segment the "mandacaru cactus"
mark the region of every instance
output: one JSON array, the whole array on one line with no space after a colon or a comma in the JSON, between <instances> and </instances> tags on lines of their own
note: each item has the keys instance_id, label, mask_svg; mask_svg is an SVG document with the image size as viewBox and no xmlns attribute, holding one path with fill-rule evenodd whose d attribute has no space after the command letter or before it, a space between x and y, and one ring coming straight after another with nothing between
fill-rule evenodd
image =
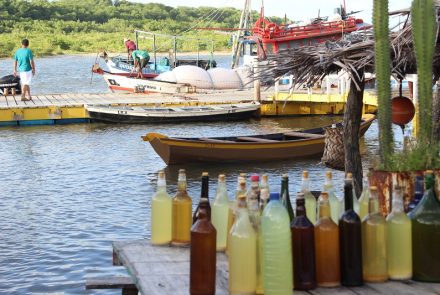
<instances>
[{"instance_id":1,"label":"mandacaru cactus","mask_svg":"<svg viewBox=\"0 0 440 295\"><path fill-rule=\"evenodd\" d=\"M389 30L388 26L389 22L388 7L388 0L374 0L373 13L373 23L375 42L375 65L378 99L379 140L380 152L380 158L384 169L388 171L389 160L394 148L393 145L393 135L391 125L391 88L390 84L391 68L390 48L389 39Z\"/></svg>"},{"instance_id":2,"label":"mandacaru cactus","mask_svg":"<svg viewBox=\"0 0 440 295\"><path fill-rule=\"evenodd\" d=\"M413 0L411 10L412 32L416 57L418 81L418 107L419 111L418 122L418 136L420 141L425 144L429 145L432 140L432 90L433 72L432 68L436 37L436 21L435 8L433 0Z\"/></svg>"}]
</instances>

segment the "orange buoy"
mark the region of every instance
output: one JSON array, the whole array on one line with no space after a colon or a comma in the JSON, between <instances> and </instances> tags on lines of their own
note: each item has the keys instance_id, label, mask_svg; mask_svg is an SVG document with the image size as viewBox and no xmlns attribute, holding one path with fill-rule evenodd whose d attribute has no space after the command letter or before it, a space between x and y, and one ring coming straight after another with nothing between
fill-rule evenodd
<instances>
[{"instance_id":1,"label":"orange buoy","mask_svg":"<svg viewBox=\"0 0 440 295\"><path fill-rule=\"evenodd\" d=\"M399 96L392 98L392 123L393 123L400 126L408 124L414 117L415 113L415 108L413 102L409 98L402 96Z\"/></svg>"}]
</instances>

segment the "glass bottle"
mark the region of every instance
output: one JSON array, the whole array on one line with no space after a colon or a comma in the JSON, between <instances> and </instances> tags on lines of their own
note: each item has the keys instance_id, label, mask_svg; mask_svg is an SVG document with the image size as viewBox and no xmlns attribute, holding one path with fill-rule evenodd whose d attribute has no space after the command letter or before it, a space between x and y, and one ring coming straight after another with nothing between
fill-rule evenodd
<instances>
[{"instance_id":1,"label":"glass bottle","mask_svg":"<svg viewBox=\"0 0 440 295\"><path fill-rule=\"evenodd\" d=\"M263 174L261 178L260 187L260 192L263 189L267 189L268 193L270 193L270 190L268 180L268 176L267 174Z\"/></svg>"},{"instance_id":2,"label":"glass bottle","mask_svg":"<svg viewBox=\"0 0 440 295\"><path fill-rule=\"evenodd\" d=\"M386 232L386 220L379 211L379 205L377 187L370 187L369 213L362 222L362 241L363 273L363 277L366 282L382 282L388 280L387 257Z\"/></svg>"},{"instance_id":3,"label":"glass bottle","mask_svg":"<svg viewBox=\"0 0 440 295\"><path fill-rule=\"evenodd\" d=\"M287 174L283 174L282 176L281 189L281 201L282 203L285 207L289 215L290 220L293 221L294 217L294 213L291 202L289 193L288 176Z\"/></svg>"},{"instance_id":4,"label":"glass bottle","mask_svg":"<svg viewBox=\"0 0 440 295\"><path fill-rule=\"evenodd\" d=\"M358 215L359 213L359 201L356 195L356 193L354 187L353 176L351 172L348 172L346 176L346 179L350 180L352 182L353 190L352 194L353 198L353 209Z\"/></svg>"},{"instance_id":5,"label":"glass bottle","mask_svg":"<svg viewBox=\"0 0 440 295\"><path fill-rule=\"evenodd\" d=\"M316 199L310 191L309 184L309 175L308 171L303 171L301 190L304 196L305 202L305 206L307 214L307 217L314 225L316 222L317 204Z\"/></svg>"},{"instance_id":6,"label":"glass bottle","mask_svg":"<svg viewBox=\"0 0 440 295\"><path fill-rule=\"evenodd\" d=\"M235 199L230 201L230 204L228 216L227 246L226 253L228 256L229 240L229 234L233 224L235 222L237 206L238 198L241 195L246 195L246 181L243 175L245 173L241 173L238 177L237 188L235 196Z\"/></svg>"},{"instance_id":7,"label":"glass bottle","mask_svg":"<svg viewBox=\"0 0 440 295\"><path fill-rule=\"evenodd\" d=\"M422 198L424 193L424 189L423 176L417 175L415 181L415 192L414 197L410 202L408 206L408 212L411 212L418 204Z\"/></svg>"},{"instance_id":8,"label":"glass bottle","mask_svg":"<svg viewBox=\"0 0 440 295\"><path fill-rule=\"evenodd\" d=\"M341 203L340 199L336 196L334 189L332 178L332 172L330 171L326 171L326 177L324 187L324 191L328 193L329 199L330 210L331 214L331 218L336 225L338 224L340 215L341 215ZM318 213L320 207L318 205Z\"/></svg>"},{"instance_id":9,"label":"glass bottle","mask_svg":"<svg viewBox=\"0 0 440 295\"><path fill-rule=\"evenodd\" d=\"M172 204L172 212L173 216L172 221L172 245L179 246L184 246L189 245L190 241L190 234L192 222L192 201L190 197L187 192L187 187L185 170L180 168L178 179L178 191L173 199Z\"/></svg>"},{"instance_id":10,"label":"glass bottle","mask_svg":"<svg viewBox=\"0 0 440 295\"><path fill-rule=\"evenodd\" d=\"M277 295L292 294L293 282L291 241L290 218L286 209L280 201L278 193L271 193L269 202L263 212L262 219L262 228L263 246L264 252L263 256L264 278L264 295Z\"/></svg>"},{"instance_id":11,"label":"glass bottle","mask_svg":"<svg viewBox=\"0 0 440 295\"><path fill-rule=\"evenodd\" d=\"M340 265L341 269L341 284L345 286L359 286L363 285L362 262L361 222L359 217L353 209L353 189L352 182L346 179L344 182L344 197L345 211L341 217L339 223L340 247L340 255L341 261Z\"/></svg>"},{"instance_id":12,"label":"glass bottle","mask_svg":"<svg viewBox=\"0 0 440 295\"><path fill-rule=\"evenodd\" d=\"M440 203L437 198L435 190L435 180L433 172L430 170L425 173L425 191L423 197L415 209L409 214L412 221L413 277L414 280L430 282L440 282L440 257L439 253L440 237Z\"/></svg>"},{"instance_id":13,"label":"glass bottle","mask_svg":"<svg viewBox=\"0 0 440 295\"><path fill-rule=\"evenodd\" d=\"M229 200L225 181L225 177L224 173L219 175L217 190L215 199L213 203L212 210L212 223L217 231L217 251L225 251L227 242L227 238L229 207Z\"/></svg>"},{"instance_id":14,"label":"glass bottle","mask_svg":"<svg viewBox=\"0 0 440 295\"><path fill-rule=\"evenodd\" d=\"M151 220L151 243L154 245L165 245L170 243L172 238L172 199L166 191L166 180L164 171L160 171L158 175L157 192L153 195L152 199Z\"/></svg>"},{"instance_id":15,"label":"glass bottle","mask_svg":"<svg viewBox=\"0 0 440 295\"><path fill-rule=\"evenodd\" d=\"M246 195L241 195L238 199L237 217L233 225L229 234L229 290L231 295L251 294L255 294L256 290L256 254L257 256L256 243L257 237L249 216L247 208Z\"/></svg>"},{"instance_id":16,"label":"glass bottle","mask_svg":"<svg viewBox=\"0 0 440 295\"><path fill-rule=\"evenodd\" d=\"M260 195L259 180L259 176L257 175L252 175L251 178L251 182L250 187L247 192L246 194L247 200L247 205L251 221L253 225L255 230L257 230L258 225L259 205Z\"/></svg>"},{"instance_id":17,"label":"glass bottle","mask_svg":"<svg viewBox=\"0 0 440 295\"><path fill-rule=\"evenodd\" d=\"M359 201L359 216L362 221L368 214L369 203L370 193L370 189L368 181L364 181L363 186L363 190L361 196L358 201Z\"/></svg>"},{"instance_id":18,"label":"glass bottle","mask_svg":"<svg viewBox=\"0 0 440 295\"><path fill-rule=\"evenodd\" d=\"M209 175L208 172L203 172L202 174L202 178L201 193L200 200L204 199L208 200L208 204L209 206L208 211L209 218L211 218L211 208L209 204ZM193 216L193 224L197 221L199 209L199 205L198 205L195 210Z\"/></svg>"},{"instance_id":19,"label":"glass bottle","mask_svg":"<svg viewBox=\"0 0 440 295\"><path fill-rule=\"evenodd\" d=\"M316 280L319 287L334 287L340 285L340 266L339 243L339 228L333 221L331 217L331 206L329 202L329 197L327 192L322 192L320 197L319 208L319 218L314 230L315 234L315 247L316 269Z\"/></svg>"},{"instance_id":20,"label":"glass bottle","mask_svg":"<svg viewBox=\"0 0 440 295\"><path fill-rule=\"evenodd\" d=\"M393 191L392 210L386 219L386 229L387 239L386 243L387 247L387 265L389 278L395 280L404 280L411 279L412 275L412 252L411 229L411 221L404 212L403 203L403 196L401 187L395 186Z\"/></svg>"},{"instance_id":21,"label":"glass bottle","mask_svg":"<svg viewBox=\"0 0 440 295\"><path fill-rule=\"evenodd\" d=\"M263 245L262 224L260 223L257 234L257 281L256 294L264 294L264 268ZM260 202L259 206L260 214L260 221L264 210L268 203L269 199L269 193L267 188L262 188L260 191Z\"/></svg>"},{"instance_id":22,"label":"glass bottle","mask_svg":"<svg viewBox=\"0 0 440 295\"><path fill-rule=\"evenodd\" d=\"M291 224L293 261L294 287L295 290L310 290L316 288L315 252L314 229L313 225L306 215L306 211L304 195L303 193L298 193L296 200L296 215Z\"/></svg>"},{"instance_id":23,"label":"glass bottle","mask_svg":"<svg viewBox=\"0 0 440 295\"><path fill-rule=\"evenodd\" d=\"M216 229L210 221L209 215L209 202L205 199L201 199L199 209L198 219L191 229L190 263L190 295L215 295L216 283Z\"/></svg>"}]
</instances>

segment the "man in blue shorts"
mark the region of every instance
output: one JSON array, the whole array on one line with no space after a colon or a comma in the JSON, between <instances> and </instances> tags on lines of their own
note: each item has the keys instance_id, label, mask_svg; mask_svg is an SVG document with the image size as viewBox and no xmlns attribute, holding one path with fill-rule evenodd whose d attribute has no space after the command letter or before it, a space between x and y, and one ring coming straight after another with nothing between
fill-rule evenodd
<instances>
[{"instance_id":1,"label":"man in blue shorts","mask_svg":"<svg viewBox=\"0 0 440 295\"><path fill-rule=\"evenodd\" d=\"M30 87L32 78L35 74L35 65L32 52L28 47L29 43L28 39L22 39L22 48L18 49L13 57L14 61L14 76L17 76L17 65L20 78L22 89L21 100L23 101L32 100L30 92ZM26 99L26 92L29 95Z\"/></svg>"}]
</instances>

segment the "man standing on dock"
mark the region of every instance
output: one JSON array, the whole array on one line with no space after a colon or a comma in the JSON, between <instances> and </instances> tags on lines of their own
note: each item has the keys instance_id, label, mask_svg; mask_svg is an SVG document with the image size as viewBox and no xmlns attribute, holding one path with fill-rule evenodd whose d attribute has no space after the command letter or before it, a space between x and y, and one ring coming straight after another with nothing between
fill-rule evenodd
<instances>
[{"instance_id":1,"label":"man standing on dock","mask_svg":"<svg viewBox=\"0 0 440 295\"><path fill-rule=\"evenodd\" d=\"M28 48L29 44L29 39L22 39L22 48L18 49L13 57L14 61L14 76L17 76L17 64L18 66L18 70L20 78L22 92L21 95L21 100L23 101L32 100L30 92L30 87L32 78L35 74L35 63L34 63L32 51ZM28 94L28 98L26 98L26 93Z\"/></svg>"}]
</instances>

